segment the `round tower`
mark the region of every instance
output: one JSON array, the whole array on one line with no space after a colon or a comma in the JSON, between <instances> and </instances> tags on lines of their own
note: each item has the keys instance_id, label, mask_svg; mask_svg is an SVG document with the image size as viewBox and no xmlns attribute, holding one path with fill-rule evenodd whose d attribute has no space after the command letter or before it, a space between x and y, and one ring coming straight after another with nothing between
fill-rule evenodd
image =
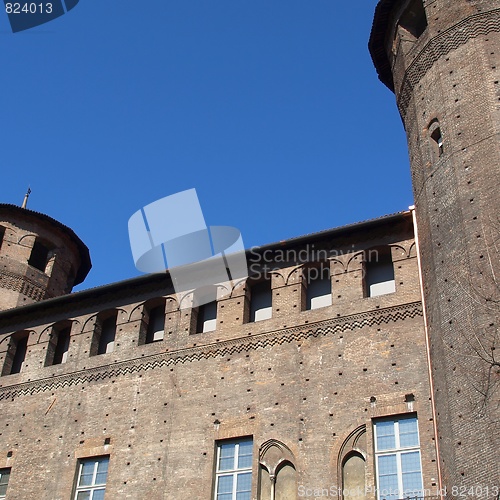
<instances>
[{"instance_id":1,"label":"round tower","mask_svg":"<svg viewBox=\"0 0 500 500\"><path fill-rule=\"evenodd\" d=\"M407 135L421 257L425 310L429 334L432 377L443 483L454 496L472 498L496 498L495 489L500 484L498 455L500 430L499 398L500 392L500 358L498 321L500 316L499 196L500 152L500 0L380 0L376 8L369 48L380 80L394 92Z\"/></svg>"},{"instance_id":2,"label":"round tower","mask_svg":"<svg viewBox=\"0 0 500 500\"><path fill-rule=\"evenodd\" d=\"M59 222L46 215L10 204L0 204L0 310L12 308L70 293L74 285L81 283L87 275L91 267L89 250L73 231Z\"/></svg>"}]
</instances>

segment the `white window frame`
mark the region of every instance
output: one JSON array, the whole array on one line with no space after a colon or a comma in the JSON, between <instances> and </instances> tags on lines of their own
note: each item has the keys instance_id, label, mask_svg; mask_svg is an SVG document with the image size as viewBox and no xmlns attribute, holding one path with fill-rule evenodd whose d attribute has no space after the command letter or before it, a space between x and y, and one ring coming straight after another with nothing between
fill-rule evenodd
<instances>
[{"instance_id":1,"label":"white window frame","mask_svg":"<svg viewBox=\"0 0 500 500\"><path fill-rule=\"evenodd\" d=\"M219 478L230 476L233 478L232 485L231 500L236 500L237 496L237 482L238 476L245 474L252 474L253 462L253 439L251 438L244 438L237 440L219 442L217 447L216 462L216 476L214 494L214 500L218 499ZM226 445L229 444L235 444L233 469L221 470L219 469L220 463L220 456L222 445ZM252 442L252 457L250 467L238 468L239 447L242 442Z\"/></svg>"},{"instance_id":2,"label":"white window frame","mask_svg":"<svg viewBox=\"0 0 500 500\"><path fill-rule=\"evenodd\" d=\"M5 487L6 492L7 490L10 478L11 469L9 468L4 468L0 469L0 481L3 487L4 485ZM0 499L4 499L6 498L6 494L1 494L0 492ZM3 477L7 475L7 481L3 483Z\"/></svg>"},{"instance_id":3,"label":"white window frame","mask_svg":"<svg viewBox=\"0 0 500 500\"><path fill-rule=\"evenodd\" d=\"M398 499L407 497L409 495L414 497L416 496L424 496L423 483L422 466L420 448L420 443L418 419L415 414L399 416L391 418L383 418L374 420L373 425L375 453L375 465L377 485L377 499L382 500L389 498L394 498L389 494L383 495L380 487L379 468L379 457L384 456L396 456L396 464L398 487L393 493L398 495ZM420 480L420 490L414 490L409 494L405 493L403 485L403 475L401 457L406 454L418 452L419 456ZM394 448L379 450L378 445L377 424L384 422L393 422L394 426L394 431L395 443ZM404 447L400 443L400 439L399 422L403 420L408 420L415 419L417 432L417 445Z\"/></svg>"},{"instance_id":4,"label":"white window frame","mask_svg":"<svg viewBox=\"0 0 500 500\"><path fill-rule=\"evenodd\" d=\"M95 484L98 466L99 462L107 461L109 472L109 456L102 456L100 457L82 459L79 461L78 470L76 481L74 500L77 500L79 493L83 493L90 492L89 500L93 500L95 491L105 491L106 487L107 479L107 474L106 477L106 482L97 484ZM83 468L84 464L94 462L92 481L90 485L85 485L79 486L80 481Z\"/></svg>"}]
</instances>

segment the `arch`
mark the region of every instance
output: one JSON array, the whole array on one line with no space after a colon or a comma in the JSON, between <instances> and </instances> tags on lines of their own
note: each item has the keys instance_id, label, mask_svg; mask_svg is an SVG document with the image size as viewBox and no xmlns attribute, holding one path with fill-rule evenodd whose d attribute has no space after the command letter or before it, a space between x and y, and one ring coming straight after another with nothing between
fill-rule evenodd
<instances>
[{"instance_id":1,"label":"arch","mask_svg":"<svg viewBox=\"0 0 500 500\"><path fill-rule=\"evenodd\" d=\"M365 477L366 471L366 458L359 452L355 450L351 451L344 457L342 465L342 497L347 500L364 500L366 497L366 481Z\"/></svg>"},{"instance_id":2,"label":"arch","mask_svg":"<svg viewBox=\"0 0 500 500\"><path fill-rule=\"evenodd\" d=\"M342 486L342 498L352 500L361 500L366 498L366 465L367 453L366 430L366 425L363 424L351 431L344 441L339 449L337 463L338 484Z\"/></svg>"},{"instance_id":3,"label":"arch","mask_svg":"<svg viewBox=\"0 0 500 500\"><path fill-rule=\"evenodd\" d=\"M402 256L403 258L407 258L408 254L408 250L403 245L399 244L390 244L392 245L387 245L391 248L391 252L393 255L394 257L394 250L392 249L400 249L402 252Z\"/></svg>"},{"instance_id":4,"label":"arch","mask_svg":"<svg viewBox=\"0 0 500 500\"><path fill-rule=\"evenodd\" d=\"M417 243L413 242L410 247L408 251L408 258L412 257L416 257L417 255L417 249L416 244Z\"/></svg>"},{"instance_id":5,"label":"arch","mask_svg":"<svg viewBox=\"0 0 500 500\"><path fill-rule=\"evenodd\" d=\"M297 496L297 473L294 464L288 460L284 460L277 466L276 475L274 481L274 500L294 500Z\"/></svg>"},{"instance_id":6,"label":"arch","mask_svg":"<svg viewBox=\"0 0 500 500\"><path fill-rule=\"evenodd\" d=\"M31 234L26 234L21 236L18 241L17 243L20 244L26 238L33 238L33 244L37 237L37 236L38 235L34 234L29 233Z\"/></svg>"},{"instance_id":7,"label":"arch","mask_svg":"<svg viewBox=\"0 0 500 500\"><path fill-rule=\"evenodd\" d=\"M293 267L291 271L289 272L287 277L285 281L286 281L285 284L287 285L291 284L292 278L293 280L293 275L299 273L299 280L301 275L302 277L301 271L304 267L305 265L304 263Z\"/></svg>"},{"instance_id":8,"label":"arch","mask_svg":"<svg viewBox=\"0 0 500 500\"><path fill-rule=\"evenodd\" d=\"M441 126L438 118L433 118L429 123L427 130L429 137L434 159L436 160L444 154L445 150L445 144Z\"/></svg>"},{"instance_id":9,"label":"arch","mask_svg":"<svg viewBox=\"0 0 500 500\"><path fill-rule=\"evenodd\" d=\"M259 453L259 498L262 500L294 500L297 496L297 474L295 466L295 459L291 450L283 443L276 440L272 439L265 442L261 447Z\"/></svg>"},{"instance_id":10,"label":"arch","mask_svg":"<svg viewBox=\"0 0 500 500\"><path fill-rule=\"evenodd\" d=\"M233 281L233 285L229 297L232 298L242 295L244 295L244 289L246 281L247 278L240 278L240 279Z\"/></svg>"},{"instance_id":11,"label":"arch","mask_svg":"<svg viewBox=\"0 0 500 500\"><path fill-rule=\"evenodd\" d=\"M331 261L330 262L330 266L332 271L332 275L337 274L339 274L336 269L332 269L332 266L336 266L337 264L341 266L341 272L345 272L348 266L348 263L346 267L346 265L342 260L337 257L333 257L327 260Z\"/></svg>"},{"instance_id":12,"label":"arch","mask_svg":"<svg viewBox=\"0 0 500 500\"><path fill-rule=\"evenodd\" d=\"M345 267L345 271L349 271L352 269L350 269L353 264L351 264L355 261L358 263L362 262L365 258L365 253L362 251L354 253L349 259L348 258L347 264Z\"/></svg>"}]
</instances>

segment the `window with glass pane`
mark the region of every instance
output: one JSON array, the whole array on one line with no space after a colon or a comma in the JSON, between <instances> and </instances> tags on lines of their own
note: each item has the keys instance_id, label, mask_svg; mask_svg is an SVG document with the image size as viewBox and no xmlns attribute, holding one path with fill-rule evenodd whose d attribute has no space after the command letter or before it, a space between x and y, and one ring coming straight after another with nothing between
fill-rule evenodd
<instances>
[{"instance_id":1,"label":"window with glass pane","mask_svg":"<svg viewBox=\"0 0 500 500\"><path fill-rule=\"evenodd\" d=\"M417 417L412 415L374 421L377 480L378 492L377 499L382 500L395 500L409 496L416 497L423 495L423 489Z\"/></svg>"},{"instance_id":2,"label":"window with glass pane","mask_svg":"<svg viewBox=\"0 0 500 500\"><path fill-rule=\"evenodd\" d=\"M6 496L7 488L10 476L10 468L6 468L4 469L0 469L0 499L2 499L6 498Z\"/></svg>"},{"instance_id":3,"label":"window with glass pane","mask_svg":"<svg viewBox=\"0 0 500 500\"><path fill-rule=\"evenodd\" d=\"M100 457L98 458L86 459L80 461L79 466L76 491L74 499L77 500L103 500L104 498L108 469L109 457Z\"/></svg>"},{"instance_id":4,"label":"window with glass pane","mask_svg":"<svg viewBox=\"0 0 500 500\"><path fill-rule=\"evenodd\" d=\"M237 441L233 441L220 443L217 448L217 460L215 494L215 500L251 500L251 487L252 479L251 475L252 467L252 458L253 442L251 438L248 438Z\"/></svg>"}]
</instances>

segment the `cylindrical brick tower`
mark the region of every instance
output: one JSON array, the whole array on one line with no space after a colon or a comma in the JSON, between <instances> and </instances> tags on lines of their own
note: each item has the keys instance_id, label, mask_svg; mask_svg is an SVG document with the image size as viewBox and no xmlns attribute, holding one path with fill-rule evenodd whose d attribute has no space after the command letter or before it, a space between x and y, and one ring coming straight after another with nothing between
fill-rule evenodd
<instances>
[{"instance_id":1,"label":"cylindrical brick tower","mask_svg":"<svg viewBox=\"0 0 500 500\"><path fill-rule=\"evenodd\" d=\"M500 481L499 467L500 433L500 336L498 326L500 315L500 238L499 191L500 177L500 0L380 0L377 6L369 44L370 51L381 81L393 91L407 134L421 256L424 294L430 343L430 353L442 477L449 495L459 498L497 498Z\"/></svg>"},{"instance_id":2,"label":"cylindrical brick tower","mask_svg":"<svg viewBox=\"0 0 500 500\"><path fill-rule=\"evenodd\" d=\"M48 216L13 205L0 203L0 310L17 307L71 292L73 286L82 282L91 268L89 250L72 230Z\"/></svg>"}]
</instances>

